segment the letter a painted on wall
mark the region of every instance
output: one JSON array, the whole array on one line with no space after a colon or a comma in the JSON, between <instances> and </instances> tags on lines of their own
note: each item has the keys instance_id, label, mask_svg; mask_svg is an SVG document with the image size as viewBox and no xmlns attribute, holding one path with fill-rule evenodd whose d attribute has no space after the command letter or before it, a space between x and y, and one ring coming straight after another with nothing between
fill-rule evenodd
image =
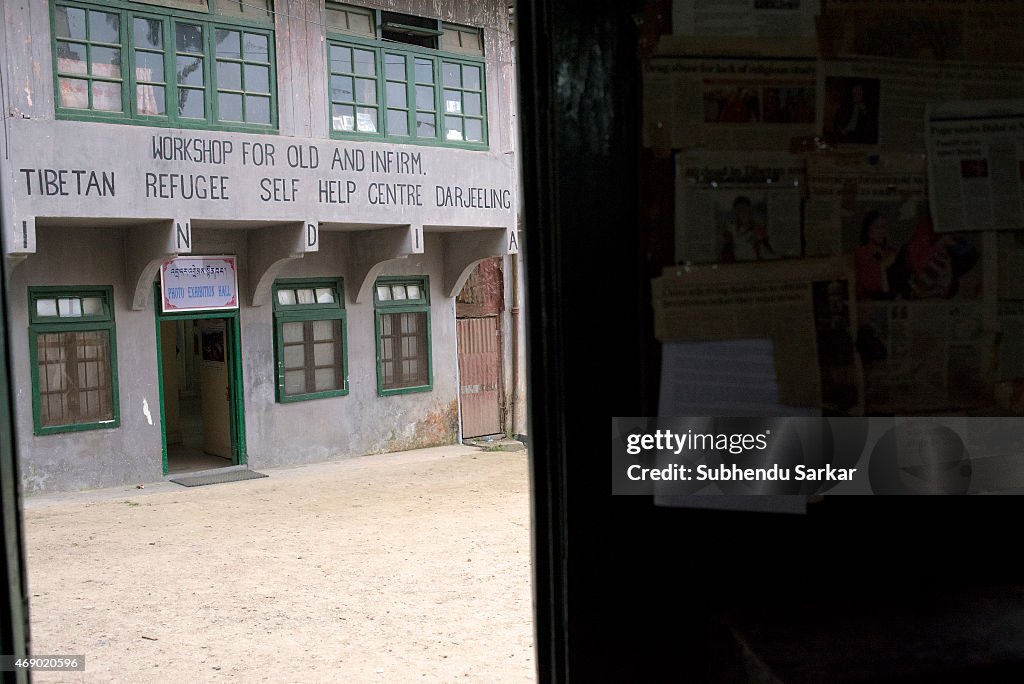
<instances>
[{"instance_id":1,"label":"letter a painted on wall","mask_svg":"<svg viewBox=\"0 0 1024 684\"><path fill-rule=\"evenodd\" d=\"M508 252L510 254L515 254L519 252L519 248L516 231L509 231Z\"/></svg>"}]
</instances>

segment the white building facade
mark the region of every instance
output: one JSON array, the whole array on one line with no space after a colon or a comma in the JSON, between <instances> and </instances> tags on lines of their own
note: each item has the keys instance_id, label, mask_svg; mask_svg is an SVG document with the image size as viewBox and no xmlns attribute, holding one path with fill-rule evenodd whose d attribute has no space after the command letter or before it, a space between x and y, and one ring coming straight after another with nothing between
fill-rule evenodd
<instances>
[{"instance_id":1,"label":"white building facade","mask_svg":"<svg viewBox=\"0 0 1024 684\"><path fill-rule=\"evenodd\" d=\"M383 2L352 5L315 0L3 1L3 135L0 141L0 200L19 457L25 492L60 491L155 480L193 464L266 467L455 442L461 437L455 297L480 261L499 256L511 299L518 266L514 77L507 5L501 2ZM516 329L506 323L500 374L505 432L522 432L523 410L509 408L516 385L508 359Z\"/></svg>"}]
</instances>

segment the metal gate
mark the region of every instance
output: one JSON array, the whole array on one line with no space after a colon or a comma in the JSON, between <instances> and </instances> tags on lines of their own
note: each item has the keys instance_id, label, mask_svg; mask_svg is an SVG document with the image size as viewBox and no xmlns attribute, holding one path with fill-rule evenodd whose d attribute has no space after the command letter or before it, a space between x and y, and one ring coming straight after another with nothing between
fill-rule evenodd
<instances>
[{"instance_id":1,"label":"metal gate","mask_svg":"<svg viewBox=\"0 0 1024 684\"><path fill-rule=\"evenodd\" d=\"M463 438L501 433L500 406L500 370L501 366L500 339L498 328L498 316L457 319L457 337Z\"/></svg>"}]
</instances>

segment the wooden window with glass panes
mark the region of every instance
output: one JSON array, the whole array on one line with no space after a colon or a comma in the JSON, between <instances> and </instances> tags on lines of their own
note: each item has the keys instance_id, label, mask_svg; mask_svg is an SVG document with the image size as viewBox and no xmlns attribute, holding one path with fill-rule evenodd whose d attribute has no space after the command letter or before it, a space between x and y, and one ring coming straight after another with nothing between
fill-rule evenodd
<instances>
[{"instance_id":1,"label":"wooden window with glass panes","mask_svg":"<svg viewBox=\"0 0 1024 684\"><path fill-rule=\"evenodd\" d=\"M278 280L274 287L275 345L277 398L279 402L286 402L344 395L348 392L346 334L346 321L343 294L343 281L339 279L322 280Z\"/></svg>"},{"instance_id":2,"label":"wooden window with glass panes","mask_svg":"<svg viewBox=\"0 0 1024 684\"><path fill-rule=\"evenodd\" d=\"M444 23L437 20L328 2L326 8L330 125L333 138L372 138L483 149L487 147L487 127L483 35L480 29Z\"/></svg>"},{"instance_id":3,"label":"wooden window with glass panes","mask_svg":"<svg viewBox=\"0 0 1024 684\"><path fill-rule=\"evenodd\" d=\"M52 4L55 94L58 118L158 124L186 128L222 128L230 130L273 130L277 124L273 15L271 0L178 0L98 3L67 0Z\"/></svg>"},{"instance_id":4,"label":"wooden window with glass panes","mask_svg":"<svg viewBox=\"0 0 1024 684\"><path fill-rule=\"evenodd\" d=\"M35 434L41 434L118 426L119 422L116 373L116 346L111 287L56 288L29 288L30 322L29 326Z\"/></svg>"},{"instance_id":5,"label":"wooden window with glass panes","mask_svg":"<svg viewBox=\"0 0 1024 684\"><path fill-rule=\"evenodd\" d=\"M378 363L378 393L384 395L432 389L429 290L428 279L424 276L413 278L379 278L375 284L374 293Z\"/></svg>"}]
</instances>

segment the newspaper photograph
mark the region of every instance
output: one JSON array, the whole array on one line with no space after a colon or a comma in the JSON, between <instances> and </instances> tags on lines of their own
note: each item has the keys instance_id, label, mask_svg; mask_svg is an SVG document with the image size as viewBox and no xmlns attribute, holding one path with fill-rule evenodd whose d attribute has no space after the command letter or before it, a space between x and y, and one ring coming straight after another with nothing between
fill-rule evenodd
<instances>
[{"instance_id":1,"label":"newspaper photograph","mask_svg":"<svg viewBox=\"0 0 1024 684\"><path fill-rule=\"evenodd\" d=\"M975 233L940 234L935 231L928 203L924 160L905 159L876 164L837 155L809 156L807 163L808 199L805 206L805 234L808 253L853 255L854 291L858 309L857 352L863 368L864 404L867 413L912 413L991 406L995 318L993 299L985 296L995 275L995 252L983 235Z\"/></svg>"},{"instance_id":2,"label":"newspaper photograph","mask_svg":"<svg viewBox=\"0 0 1024 684\"><path fill-rule=\"evenodd\" d=\"M852 283L852 264L847 258L830 258L669 268L652 282L656 339L662 342L676 342L771 339L773 345L780 404L792 406L815 406L832 415L859 415L862 409L860 372L854 346L855 312Z\"/></svg>"},{"instance_id":3,"label":"newspaper photograph","mask_svg":"<svg viewBox=\"0 0 1024 684\"><path fill-rule=\"evenodd\" d=\"M910 234L922 205L927 206L927 186L926 167L923 160L911 158L886 158L872 164L862 157L833 154L811 154L806 160L807 200L804 211L805 250L807 255L828 255L853 254L861 242L862 223L868 212L875 211L884 215L895 233L888 238L892 243Z\"/></svg>"},{"instance_id":4,"label":"newspaper photograph","mask_svg":"<svg viewBox=\"0 0 1024 684\"><path fill-rule=\"evenodd\" d=\"M981 3L974 0L824 0L822 13L818 21L818 35L821 54L827 58L846 56L860 56L933 61L989 62L1024 62L1024 6L1017 0L987 0Z\"/></svg>"},{"instance_id":5,"label":"newspaper photograph","mask_svg":"<svg viewBox=\"0 0 1024 684\"><path fill-rule=\"evenodd\" d=\"M807 159L808 200L805 205L805 236L807 253L813 255L848 254L854 258L856 299L861 300L902 300L949 299L981 301L985 290L984 237L976 234L941 234L936 230L927 198L927 182L924 160L907 158L870 163L859 159L835 155L813 155Z\"/></svg>"},{"instance_id":6,"label":"newspaper photograph","mask_svg":"<svg viewBox=\"0 0 1024 684\"><path fill-rule=\"evenodd\" d=\"M676 155L676 232L675 255L677 263L742 262L802 256L801 205L804 188L804 161L801 156L773 153L694 152Z\"/></svg>"},{"instance_id":7,"label":"newspaper photograph","mask_svg":"<svg viewBox=\"0 0 1024 684\"><path fill-rule=\"evenodd\" d=\"M1024 65L999 65L917 62L883 59L862 60L838 59L822 61L818 106L821 124L819 134L825 143L837 148L864 151L870 154L879 153L923 154L927 149L924 120L928 103L960 100L999 99L1018 97L1024 90Z\"/></svg>"},{"instance_id":8,"label":"newspaper photograph","mask_svg":"<svg viewBox=\"0 0 1024 684\"><path fill-rule=\"evenodd\" d=\"M1024 180L1024 99L1012 100L953 102L929 106L926 111L927 153L931 206L938 232L981 231L988 230L1018 230L1024 228L1024 192L1021 185Z\"/></svg>"},{"instance_id":9,"label":"newspaper photograph","mask_svg":"<svg viewBox=\"0 0 1024 684\"><path fill-rule=\"evenodd\" d=\"M704 147L724 150L789 149L791 140L814 135L817 128L817 61L812 40L796 41L760 39L691 39L680 41L678 36L664 36L657 52L644 66L644 145L664 149L690 149Z\"/></svg>"},{"instance_id":10,"label":"newspaper photograph","mask_svg":"<svg viewBox=\"0 0 1024 684\"><path fill-rule=\"evenodd\" d=\"M673 34L688 35L756 36L802 37L815 38L815 18L818 13L820 0L714 0L674 0L672 5L673 17Z\"/></svg>"}]
</instances>

